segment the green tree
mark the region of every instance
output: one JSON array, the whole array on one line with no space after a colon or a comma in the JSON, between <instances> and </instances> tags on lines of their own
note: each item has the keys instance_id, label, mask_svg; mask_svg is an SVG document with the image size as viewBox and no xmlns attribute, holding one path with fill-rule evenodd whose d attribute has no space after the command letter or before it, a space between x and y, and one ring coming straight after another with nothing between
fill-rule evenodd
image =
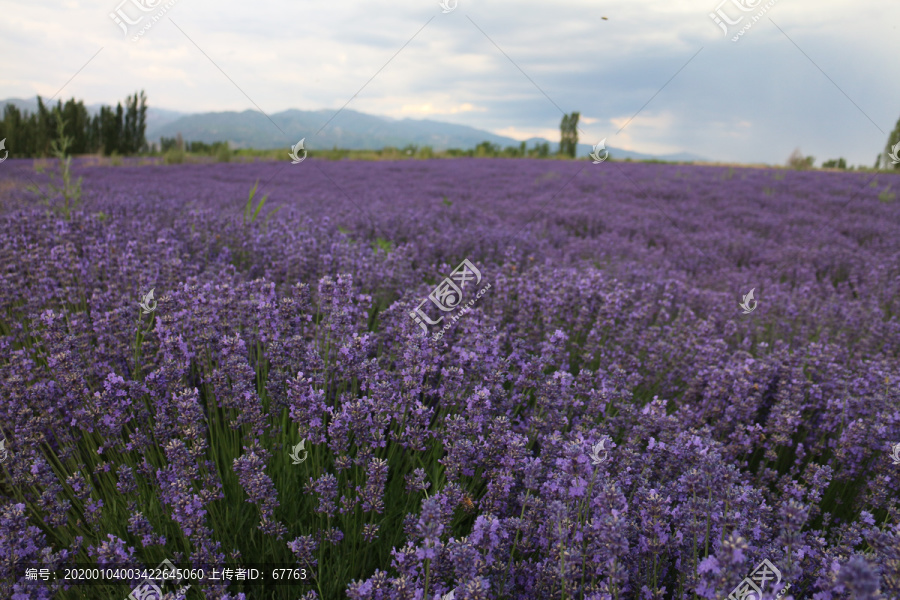
<instances>
[{"instance_id":1,"label":"green tree","mask_svg":"<svg viewBox=\"0 0 900 600\"><path fill-rule=\"evenodd\" d=\"M549 156L550 152L550 147L548 142L538 143L536 142L534 147L529 151L528 156L530 157L545 158Z\"/></svg>"},{"instance_id":2,"label":"green tree","mask_svg":"<svg viewBox=\"0 0 900 600\"><path fill-rule=\"evenodd\" d=\"M559 154L567 157L574 158L576 154L578 139L577 127L580 116L580 112L574 112L570 115L564 115L561 122L560 129L561 134Z\"/></svg>"},{"instance_id":3,"label":"green tree","mask_svg":"<svg viewBox=\"0 0 900 600\"><path fill-rule=\"evenodd\" d=\"M101 125L101 119L99 114L95 114L91 120L88 136L90 148L92 152L98 152L102 150L103 140Z\"/></svg>"},{"instance_id":4,"label":"green tree","mask_svg":"<svg viewBox=\"0 0 900 600\"><path fill-rule=\"evenodd\" d=\"M33 137L30 131L29 114L25 113L24 117L17 107L11 104L7 104L4 110L4 117L2 123L0 123L0 139L6 139L6 145L7 149L12 149L16 156L29 156L33 155L34 150L32 146Z\"/></svg>"},{"instance_id":5,"label":"green tree","mask_svg":"<svg viewBox=\"0 0 900 600\"><path fill-rule=\"evenodd\" d=\"M791 154L787 161L787 165L788 167L800 170L811 168L815 162L815 158L811 156L804 157L798 148Z\"/></svg>"},{"instance_id":6,"label":"green tree","mask_svg":"<svg viewBox=\"0 0 900 600\"><path fill-rule=\"evenodd\" d=\"M100 147L104 155L111 155L114 151L119 152L122 127L123 129L121 103L118 108L118 117L111 107L103 106L100 111L99 118L99 133L101 142Z\"/></svg>"},{"instance_id":7,"label":"green tree","mask_svg":"<svg viewBox=\"0 0 900 600\"><path fill-rule=\"evenodd\" d=\"M160 153L164 154L169 151L175 149L177 145L177 141L176 138L172 138L160 137Z\"/></svg>"},{"instance_id":8,"label":"green tree","mask_svg":"<svg viewBox=\"0 0 900 600\"><path fill-rule=\"evenodd\" d=\"M38 108L35 138L36 153L40 156L47 156L50 150L50 144L54 129L53 117L51 112L44 104L42 99L39 95L37 98Z\"/></svg>"},{"instance_id":9,"label":"green tree","mask_svg":"<svg viewBox=\"0 0 900 600\"><path fill-rule=\"evenodd\" d=\"M475 157L496 156L500 151L500 147L488 141L484 141L476 146L475 151Z\"/></svg>"},{"instance_id":10,"label":"green tree","mask_svg":"<svg viewBox=\"0 0 900 600\"><path fill-rule=\"evenodd\" d=\"M148 148L145 136L146 126L146 96L143 90L139 94L129 95L126 100L126 110L121 148L121 154L135 154L144 151Z\"/></svg>"},{"instance_id":11,"label":"green tree","mask_svg":"<svg viewBox=\"0 0 900 600\"><path fill-rule=\"evenodd\" d=\"M114 151L120 154L126 154L125 146L124 131L125 127L124 120L124 111L121 102L117 103L115 115L111 122L112 133L110 139L111 139L110 154Z\"/></svg>"},{"instance_id":12,"label":"green tree","mask_svg":"<svg viewBox=\"0 0 900 600\"><path fill-rule=\"evenodd\" d=\"M60 103L56 110L61 114L65 127L64 135L72 142L68 151L73 155L89 153L96 150L90 143L90 118L87 109L82 102L71 98L64 106Z\"/></svg>"}]
</instances>

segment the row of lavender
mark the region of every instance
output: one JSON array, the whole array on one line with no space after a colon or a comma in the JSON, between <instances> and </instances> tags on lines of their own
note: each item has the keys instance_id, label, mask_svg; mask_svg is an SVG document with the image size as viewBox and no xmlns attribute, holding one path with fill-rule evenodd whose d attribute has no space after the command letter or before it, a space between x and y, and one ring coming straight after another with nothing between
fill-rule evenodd
<instances>
[{"instance_id":1,"label":"row of lavender","mask_svg":"<svg viewBox=\"0 0 900 600\"><path fill-rule=\"evenodd\" d=\"M423 598L723 598L766 559L780 574L764 590L788 598L891 598L900 595L900 466L892 463L889 449L900 440L900 209L887 198L895 176L634 164L484 160L360 163L77 167L86 195L84 210L67 221L49 215L14 183L40 179L22 161L8 161L0 172L0 423L9 456L3 463L0 586L16 598L51 598L52 584L12 576L23 563L155 564L168 557L180 564L294 563L311 570L312 588L266 590L286 598L418 599ZM426 337L408 314L466 257L491 288L441 339ZM278 213L269 220L241 220L242 197L257 178ZM240 586L204 585L205 598L241 597ZM759 307L744 315L737 303L752 287ZM145 315L137 303L152 288L159 304ZM608 461L591 461L590 450L605 439ZM290 459L297 446L309 452L302 464Z\"/></svg>"}]
</instances>

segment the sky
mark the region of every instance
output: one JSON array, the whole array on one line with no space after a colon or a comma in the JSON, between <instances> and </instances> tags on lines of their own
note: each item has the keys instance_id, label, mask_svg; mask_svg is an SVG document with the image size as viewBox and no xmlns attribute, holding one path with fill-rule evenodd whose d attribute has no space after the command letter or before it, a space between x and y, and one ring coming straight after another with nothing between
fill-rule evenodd
<instances>
[{"instance_id":1,"label":"sky","mask_svg":"<svg viewBox=\"0 0 900 600\"><path fill-rule=\"evenodd\" d=\"M580 111L579 141L653 154L688 152L724 162L783 164L795 147L821 161L844 156L850 164L873 165L900 116L900 28L900 3L895 0L840 1L834 0L591 0L515 1L437 0L272 0L262 3L231 0L0 0L0 31L6 56L0 68L0 98L72 98L113 105L137 90L145 89L151 107L187 112L260 110L269 115L288 109L348 109L391 118L426 118L474 127L521 140L539 136L557 142L562 114ZM340 114L329 125L340 125Z\"/></svg>"}]
</instances>

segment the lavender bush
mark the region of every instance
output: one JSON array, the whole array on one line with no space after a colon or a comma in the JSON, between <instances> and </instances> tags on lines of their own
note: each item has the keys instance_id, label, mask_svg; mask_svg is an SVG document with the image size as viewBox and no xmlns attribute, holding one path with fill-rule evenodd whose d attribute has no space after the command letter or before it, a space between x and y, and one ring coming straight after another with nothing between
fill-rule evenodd
<instances>
[{"instance_id":1,"label":"lavender bush","mask_svg":"<svg viewBox=\"0 0 900 600\"><path fill-rule=\"evenodd\" d=\"M21 566L156 564L168 557L181 566L253 562L292 563L311 572L308 586L193 585L188 597L381 600L484 599L724 599L764 558L780 568L785 599L900 598L900 466L892 463L889 449L900 440L900 207L878 199L897 176L646 164L480 160L327 163L311 159L303 163L96 167L73 161L90 199L62 220L24 188L35 175L27 162L10 160L0 168L0 423L9 456L0 467L0 598L118 598L104 588L25 580ZM408 313L466 257L477 265L492 289L439 340L425 337ZM245 195L258 178L269 201L247 219ZM737 303L753 287L760 305L744 315ZM594 465L590 449L604 439L609 460ZM147 315L137 304L151 288L159 304ZM306 461L293 465L289 451L305 439Z\"/></svg>"}]
</instances>

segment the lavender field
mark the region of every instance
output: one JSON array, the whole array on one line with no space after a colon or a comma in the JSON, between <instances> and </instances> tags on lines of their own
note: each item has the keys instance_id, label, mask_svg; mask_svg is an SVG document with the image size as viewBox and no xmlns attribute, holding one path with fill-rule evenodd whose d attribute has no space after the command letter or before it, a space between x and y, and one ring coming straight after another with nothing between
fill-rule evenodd
<instances>
[{"instance_id":1,"label":"lavender field","mask_svg":"<svg viewBox=\"0 0 900 600\"><path fill-rule=\"evenodd\" d=\"M51 211L25 185L47 182L26 159L0 164L0 424L6 457L0 465L0 599L126 598L136 583L75 585L26 577L27 567L155 565L166 559L179 566L291 565L307 573L305 584L188 581L187 599L518 600L722 599L726 597L763 599L900 599L900 459L900 341L900 176L883 173L803 171L609 162L475 159L379 162L311 160L275 163L101 167L75 162L84 204L67 218ZM481 277L460 290L468 311L442 312L423 302L467 259ZM438 340L411 316L419 308L450 325ZM244 213L249 191L259 180L251 206L268 196L258 215ZM753 289L755 310L738 306ZM764 561L778 570L754 579Z\"/></svg>"}]
</instances>

